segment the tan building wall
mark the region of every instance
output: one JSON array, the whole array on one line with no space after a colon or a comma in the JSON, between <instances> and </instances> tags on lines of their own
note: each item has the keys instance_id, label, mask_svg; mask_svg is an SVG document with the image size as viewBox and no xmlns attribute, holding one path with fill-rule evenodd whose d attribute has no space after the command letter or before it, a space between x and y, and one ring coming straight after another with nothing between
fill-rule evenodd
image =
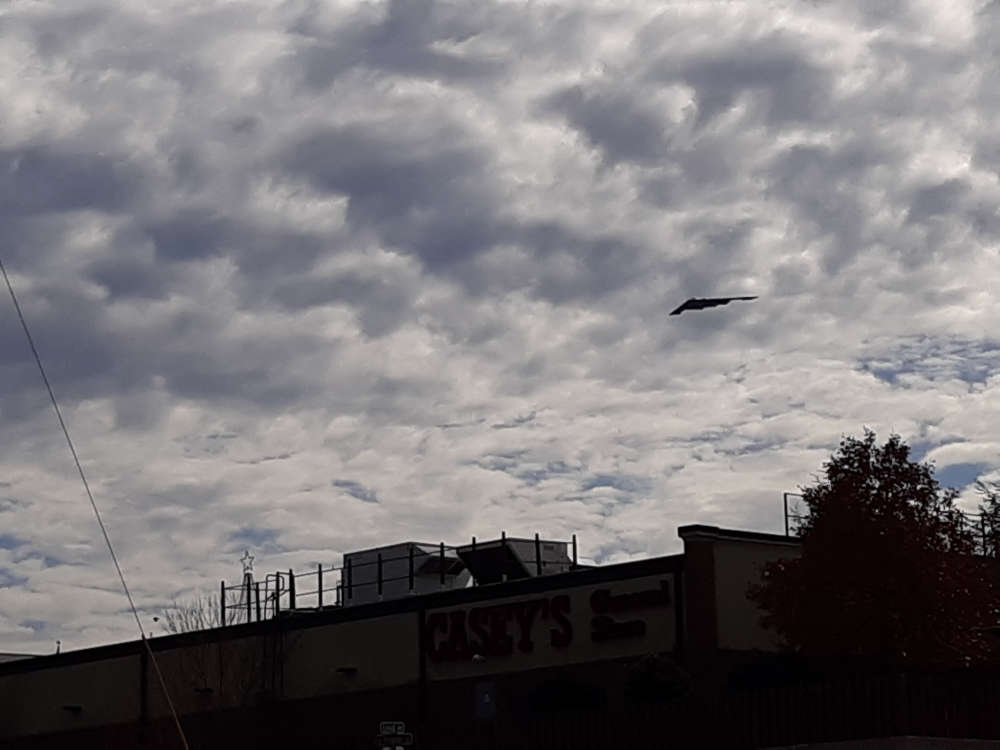
<instances>
[{"instance_id":1,"label":"tan building wall","mask_svg":"<svg viewBox=\"0 0 1000 750\"><path fill-rule=\"evenodd\" d=\"M759 622L764 612L747 598L748 586L760 582L760 572L764 563L782 558L799 556L799 547L797 543L772 542L722 539L715 547L716 597L718 616L718 646L723 649L744 650L775 650L780 646L776 634L763 628Z\"/></svg>"},{"instance_id":2,"label":"tan building wall","mask_svg":"<svg viewBox=\"0 0 1000 750\"><path fill-rule=\"evenodd\" d=\"M714 637L704 639L708 648L746 651L755 650L775 650L780 646L776 634L763 628L760 622L763 613L747 596L748 587L759 582L763 563L780 559L798 557L801 548L796 538L727 530L707 526L688 526L678 530L685 543L686 576L692 596L701 599L695 603L703 611L691 614L689 622L700 621L713 630Z\"/></svg>"}]
</instances>

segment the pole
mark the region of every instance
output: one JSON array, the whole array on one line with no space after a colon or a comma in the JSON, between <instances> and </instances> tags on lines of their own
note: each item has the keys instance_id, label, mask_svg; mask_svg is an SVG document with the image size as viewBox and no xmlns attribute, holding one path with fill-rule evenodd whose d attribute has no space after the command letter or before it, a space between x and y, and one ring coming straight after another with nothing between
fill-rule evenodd
<instances>
[{"instance_id":1,"label":"pole","mask_svg":"<svg viewBox=\"0 0 1000 750\"><path fill-rule=\"evenodd\" d=\"M225 586L225 582L224 580L220 582L220 625L225 628L226 624L226 617L225 594L226 593Z\"/></svg>"},{"instance_id":2,"label":"pole","mask_svg":"<svg viewBox=\"0 0 1000 750\"><path fill-rule=\"evenodd\" d=\"M784 517L784 521L785 537L789 536L789 527L788 504L788 492L783 493Z\"/></svg>"},{"instance_id":3,"label":"pole","mask_svg":"<svg viewBox=\"0 0 1000 750\"><path fill-rule=\"evenodd\" d=\"M383 595L383 566L382 553L377 553L377 591L378 599L381 600Z\"/></svg>"},{"instance_id":4,"label":"pole","mask_svg":"<svg viewBox=\"0 0 1000 750\"><path fill-rule=\"evenodd\" d=\"M473 536L471 542L471 548L474 556L476 550L477 541L475 536ZM472 585L477 587L478 583L476 576L474 574L472 577Z\"/></svg>"},{"instance_id":5,"label":"pole","mask_svg":"<svg viewBox=\"0 0 1000 750\"><path fill-rule=\"evenodd\" d=\"M321 610L323 607L323 575L322 564L318 562L317 566L318 588L318 608Z\"/></svg>"},{"instance_id":6,"label":"pole","mask_svg":"<svg viewBox=\"0 0 1000 750\"><path fill-rule=\"evenodd\" d=\"M352 565L352 558L349 557L347 560L347 599L350 600L353 598L353 588Z\"/></svg>"},{"instance_id":7,"label":"pole","mask_svg":"<svg viewBox=\"0 0 1000 750\"><path fill-rule=\"evenodd\" d=\"M257 621L260 622L262 618L261 617L261 600L260 593L261 595L260 582L256 580L255 585L256 616Z\"/></svg>"},{"instance_id":8,"label":"pole","mask_svg":"<svg viewBox=\"0 0 1000 750\"><path fill-rule=\"evenodd\" d=\"M409 593L413 594L414 590L414 547L411 543L408 547L408 579Z\"/></svg>"},{"instance_id":9,"label":"pole","mask_svg":"<svg viewBox=\"0 0 1000 750\"><path fill-rule=\"evenodd\" d=\"M537 531L534 536L535 551L536 573L537 576L541 576L542 572L541 546L539 533Z\"/></svg>"},{"instance_id":10,"label":"pole","mask_svg":"<svg viewBox=\"0 0 1000 750\"><path fill-rule=\"evenodd\" d=\"M439 551L440 573L439 571L440 586L443 590L445 587L445 545L442 540L439 547Z\"/></svg>"},{"instance_id":11,"label":"pole","mask_svg":"<svg viewBox=\"0 0 1000 750\"><path fill-rule=\"evenodd\" d=\"M246 621L249 623L252 619L252 584L250 575L246 575L245 578L246 613Z\"/></svg>"},{"instance_id":12,"label":"pole","mask_svg":"<svg viewBox=\"0 0 1000 750\"><path fill-rule=\"evenodd\" d=\"M289 568L289 610L296 610L296 591L294 573L293 569Z\"/></svg>"}]
</instances>

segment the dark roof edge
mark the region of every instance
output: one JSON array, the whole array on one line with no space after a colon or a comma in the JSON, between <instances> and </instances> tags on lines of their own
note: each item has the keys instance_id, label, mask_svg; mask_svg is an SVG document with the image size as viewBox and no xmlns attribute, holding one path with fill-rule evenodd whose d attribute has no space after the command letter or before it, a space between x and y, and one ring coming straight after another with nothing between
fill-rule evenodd
<instances>
[{"instance_id":1,"label":"dark roof edge","mask_svg":"<svg viewBox=\"0 0 1000 750\"><path fill-rule=\"evenodd\" d=\"M799 537L779 534L732 529L727 529L715 526L700 524L692 524L679 527L678 534L684 541L697 537L721 540L786 544L792 546L798 546L802 543Z\"/></svg>"}]
</instances>

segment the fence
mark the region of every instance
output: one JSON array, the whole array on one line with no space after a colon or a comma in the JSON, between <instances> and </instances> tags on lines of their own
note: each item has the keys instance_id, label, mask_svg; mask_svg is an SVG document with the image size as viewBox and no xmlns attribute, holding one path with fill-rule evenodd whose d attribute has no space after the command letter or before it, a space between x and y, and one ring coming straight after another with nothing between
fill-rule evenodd
<instances>
[{"instance_id":1,"label":"fence","mask_svg":"<svg viewBox=\"0 0 1000 750\"><path fill-rule=\"evenodd\" d=\"M994 557L1000 557L1000 521L986 513L975 513L964 511L960 511L963 526L974 535L977 553L983 556ZM785 492L783 498L785 536L793 536L797 528L793 529L793 524L801 524L809 515L801 509L799 504L794 502L790 504L790 498L803 498L801 494L797 493Z\"/></svg>"},{"instance_id":2,"label":"fence","mask_svg":"<svg viewBox=\"0 0 1000 750\"><path fill-rule=\"evenodd\" d=\"M392 556L376 550L371 562L358 562L348 556L344 565L324 567L320 562L313 570L296 572L292 569L267 573L263 581L253 579L249 573L239 585L220 581L220 621L223 626L278 617L283 612L334 608L352 604L360 590L374 586L376 599L381 601L388 585L405 582L407 593L418 594L417 557L427 558L429 545L409 543L405 554ZM437 562L434 566L440 589L448 588L450 570L454 569L459 548L440 542L435 548ZM553 562L543 559L542 544L552 544L542 540L537 532L534 536L534 558L523 561L540 577ZM576 534L569 542L560 542L571 549L570 571L578 567ZM386 568L398 568L394 563L405 563L407 571L401 575L387 575ZM501 546L507 547L509 542L525 542L508 538L503 531L500 541ZM477 539L473 536L471 544L461 549L477 551ZM470 577L471 586L480 585L475 577Z\"/></svg>"}]
</instances>

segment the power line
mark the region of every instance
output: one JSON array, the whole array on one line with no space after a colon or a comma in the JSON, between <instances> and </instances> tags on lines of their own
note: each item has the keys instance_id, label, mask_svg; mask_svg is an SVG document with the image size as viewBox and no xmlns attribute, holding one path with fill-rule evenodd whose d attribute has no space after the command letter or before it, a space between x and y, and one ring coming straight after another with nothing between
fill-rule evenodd
<instances>
[{"instance_id":1,"label":"power line","mask_svg":"<svg viewBox=\"0 0 1000 750\"><path fill-rule=\"evenodd\" d=\"M94 514L118 575L121 584L138 627L141 639L150 657L174 720L184 748L188 750L188 744L158 664L150 646L135 604L127 584L121 567L72 440L28 325L2 260L0 258L0 269L18 317L49 397Z\"/></svg>"}]
</instances>

